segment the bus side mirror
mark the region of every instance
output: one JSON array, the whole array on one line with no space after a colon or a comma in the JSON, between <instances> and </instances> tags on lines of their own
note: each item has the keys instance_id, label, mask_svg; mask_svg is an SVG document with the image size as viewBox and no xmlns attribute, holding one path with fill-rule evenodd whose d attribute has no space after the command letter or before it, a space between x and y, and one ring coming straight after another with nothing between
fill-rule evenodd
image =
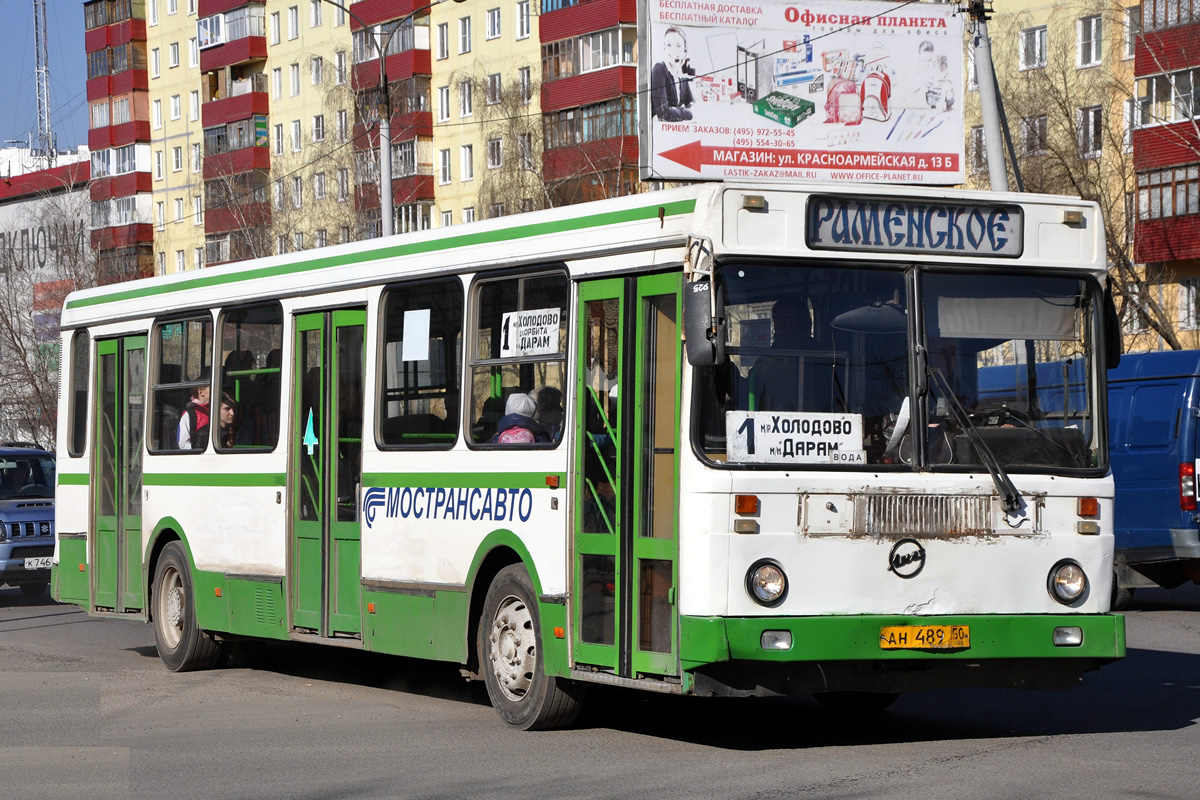
<instances>
[{"instance_id":1,"label":"bus side mirror","mask_svg":"<svg viewBox=\"0 0 1200 800\"><path fill-rule=\"evenodd\" d=\"M715 366L724 360L725 325L722 291L718 286L714 296L711 282L706 279L685 284L684 288L683 307L686 357L691 366Z\"/></svg>"},{"instance_id":2,"label":"bus side mirror","mask_svg":"<svg viewBox=\"0 0 1200 800\"><path fill-rule=\"evenodd\" d=\"M1116 368L1120 362L1123 349L1122 336L1120 321L1116 310L1113 289L1113 282L1111 277L1107 279L1104 300L1105 343L1106 369Z\"/></svg>"}]
</instances>

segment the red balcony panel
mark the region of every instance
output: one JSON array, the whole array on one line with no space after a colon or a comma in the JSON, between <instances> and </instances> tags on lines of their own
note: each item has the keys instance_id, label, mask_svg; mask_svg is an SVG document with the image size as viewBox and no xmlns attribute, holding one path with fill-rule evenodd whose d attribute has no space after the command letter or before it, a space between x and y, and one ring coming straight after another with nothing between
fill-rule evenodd
<instances>
[{"instance_id":1,"label":"red balcony panel","mask_svg":"<svg viewBox=\"0 0 1200 800\"><path fill-rule=\"evenodd\" d=\"M1200 214L1169 218L1139 221L1135 224L1135 258L1138 263L1172 262L1185 260L1200 259Z\"/></svg>"},{"instance_id":2,"label":"red balcony panel","mask_svg":"<svg viewBox=\"0 0 1200 800\"><path fill-rule=\"evenodd\" d=\"M636 0L591 0L577 5L552 11L541 15L539 19L540 42L547 43L615 27L620 23L637 23L637 7Z\"/></svg>"},{"instance_id":3,"label":"red balcony panel","mask_svg":"<svg viewBox=\"0 0 1200 800\"><path fill-rule=\"evenodd\" d=\"M101 250L119 249L132 246L144 242L153 242L154 235L152 225L145 223L138 223L95 230L91 231L91 244L94 249Z\"/></svg>"},{"instance_id":4,"label":"red balcony panel","mask_svg":"<svg viewBox=\"0 0 1200 800\"><path fill-rule=\"evenodd\" d=\"M388 56L385 64L388 82L391 83L417 75L429 75L431 71L430 50L410 50ZM352 75L352 84L355 89L378 87L380 80L380 75L378 58L354 65Z\"/></svg>"},{"instance_id":5,"label":"red balcony panel","mask_svg":"<svg viewBox=\"0 0 1200 800\"><path fill-rule=\"evenodd\" d=\"M249 5L248 0L199 0L197 8L197 14L198 18L202 19L219 13L223 13Z\"/></svg>"},{"instance_id":6,"label":"red balcony panel","mask_svg":"<svg viewBox=\"0 0 1200 800\"><path fill-rule=\"evenodd\" d=\"M112 177L98 178L92 182L90 189L91 199L97 201L117 197L126 197L135 195L141 192L150 192L152 188L152 181L151 174L147 172L135 172Z\"/></svg>"},{"instance_id":7,"label":"red balcony panel","mask_svg":"<svg viewBox=\"0 0 1200 800\"><path fill-rule=\"evenodd\" d=\"M109 46L116 46L125 44L131 41L147 41L146 21L142 20L127 20L120 23L112 25L107 28L108 33L107 38Z\"/></svg>"},{"instance_id":8,"label":"red balcony panel","mask_svg":"<svg viewBox=\"0 0 1200 800\"><path fill-rule=\"evenodd\" d=\"M151 139L150 124L148 120L133 120L133 121L110 127L111 146L118 147L138 142L149 142Z\"/></svg>"},{"instance_id":9,"label":"red balcony panel","mask_svg":"<svg viewBox=\"0 0 1200 800\"><path fill-rule=\"evenodd\" d=\"M227 207L207 209L205 213L205 233L210 234L231 232L247 228L269 225L271 221L271 209L269 203L247 203L239 205Z\"/></svg>"},{"instance_id":10,"label":"red balcony panel","mask_svg":"<svg viewBox=\"0 0 1200 800\"><path fill-rule=\"evenodd\" d=\"M88 129L88 146L90 150L94 151L108 148L112 146L112 129L109 125L104 127Z\"/></svg>"},{"instance_id":11,"label":"red balcony panel","mask_svg":"<svg viewBox=\"0 0 1200 800\"><path fill-rule=\"evenodd\" d=\"M605 171L621 167L636 167L638 163L638 142L636 136L612 138L597 142L588 142L576 147L567 147L544 151L543 156L543 165L546 181L558 180L599 171Z\"/></svg>"},{"instance_id":12,"label":"red balcony panel","mask_svg":"<svg viewBox=\"0 0 1200 800\"><path fill-rule=\"evenodd\" d=\"M1154 31L1147 31L1137 41L1135 56L1135 75L1140 76L1149 75L1195 67L1195 54L1200 51L1200 23Z\"/></svg>"},{"instance_id":13,"label":"red balcony panel","mask_svg":"<svg viewBox=\"0 0 1200 800\"><path fill-rule=\"evenodd\" d=\"M391 122L391 137L393 142L403 141L415 137L427 137L432 136L432 111L418 111L393 116Z\"/></svg>"},{"instance_id":14,"label":"red balcony panel","mask_svg":"<svg viewBox=\"0 0 1200 800\"><path fill-rule=\"evenodd\" d=\"M541 91L541 105L544 112L555 111L592 104L615 98L627 93L631 94L637 91L635 66L610 68L543 83Z\"/></svg>"},{"instance_id":15,"label":"red balcony panel","mask_svg":"<svg viewBox=\"0 0 1200 800\"><path fill-rule=\"evenodd\" d=\"M267 41L265 36L249 36L219 45L201 50L200 57L200 63L201 71L205 72L214 71L228 66L245 63L251 61L265 59L267 55Z\"/></svg>"},{"instance_id":16,"label":"red balcony panel","mask_svg":"<svg viewBox=\"0 0 1200 800\"><path fill-rule=\"evenodd\" d=\"M258 170L270 171L270 149L266 147L249 147L225 153L204 157L203 173L206 180L228 176Z\"/></svg>"},{"instance_id":17,"label":"red balcony panel","mask_svg":"<svg viewBox=\"0 0 1200 800\"><path fill-rule=\"evenodd\" d=\"M111 95L116 96L138 89L146 90L149 86L148 72L144 69L130 69L116 75L112 76L110 85Z\"/></svg>"},{"instance_id":18,"label":"red balcony panel","mask_svg":"<svg viewBox=\"0 0 1200 800\"><path fill-rule=\"evenodd\" d=\"M202 126L207 127L249 119L258 114L268 114L270 107L269 94L265 92L252 92L246 94L214 100L202 105Z\"/></svg>"},{"instance_id":19,"label":"red balcony panel","mask_svg":"<svg viewBox=\"0 0 1200 800\"><path fill-rule=\"evenodd\" d=\"M393 197L393 204L397 205L425 201L435 200L434 180L432 175L419 174L394 179L392 183ZM381 206L377 184L359 184L356 193L356 207L360 209L377 209Z\"/></svg>"},{"instance_id":20,"label":"red balcony panel","mask_svg":"<svg viewBox=\"0 0 1200 800\"><path fill-rule=\"evenodd\" d=\"M1170 167L1194 164L1200 161L1200 139L1189 121L1174 124L1149 127L1135 130L1133 134L1135 169L1140 172Z\"/></svg>"},{"instance_id":21,"label":"red balcony panel","mask_svg":"<svg viewBox=\"0 0 1200 800\"><path fill-rule=\"evenodd\" d=\"M108 45L108 30L106 26L103 26L85 31L85 52L90 53L105 49Z\"/></svg>"},{"instance_id":22,"label":"red balcony panel","mask_svg":"<svg viewBox=\"0 0 1200 800\"><path fill-rule=\"evenodd\" d=\"M112 96L110 76L101 76L86 80L86 89L89 102Z\"/></svg>"},{"instance_id":23,"label":"red balcony panel","mask_svg":"<svg viewBox=\"0 0 1200 800\"><path fill-rule=\"evenodd\" d=\"M354 4L341 3L347 6L354 16L350 17L352 31L361 30L363 26L359 21L366 25L374 25L381 22L404 18L415 11L424 10L433 4L435 0L365 0Z\"/></svg>"}]
</instances>

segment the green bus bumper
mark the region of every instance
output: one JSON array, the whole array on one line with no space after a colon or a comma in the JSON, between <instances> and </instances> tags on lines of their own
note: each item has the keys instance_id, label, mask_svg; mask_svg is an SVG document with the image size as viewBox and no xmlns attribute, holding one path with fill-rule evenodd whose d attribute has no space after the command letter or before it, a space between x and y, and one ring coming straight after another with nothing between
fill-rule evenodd
<instances>
[{"instance_id":1,"label":"green bus bumper","mask_svg":"<svg viewBox=\"0 0 1200 800\"><path fill-rule=\"evenodd\" d=\"M820 691L901 691L969 686L1006 686L1026 688L1069 688L1086 672L1125 656L1124 616L1105 615L965 615L922 617L897 615L725 618L680 617L680 665L685 674L685 685L700 695L787 694ZM969 647L940 650L884 648L881 633L884 626L965 626L969 631ZM1055 645L1055 630L1076 628L1082 639L1073 646ZM763 648L763 633L776 642L790 634L791 645L785 649Z\"/></svg>"}]
</instances>

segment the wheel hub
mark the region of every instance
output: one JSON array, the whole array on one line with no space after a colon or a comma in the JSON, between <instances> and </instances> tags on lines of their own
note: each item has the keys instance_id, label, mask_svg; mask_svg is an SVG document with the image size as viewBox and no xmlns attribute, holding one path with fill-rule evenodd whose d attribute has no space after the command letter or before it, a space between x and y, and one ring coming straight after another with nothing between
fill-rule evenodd
<instances>
[{"instance_id":1,"label":"wheel hub","mask_svg":"<svg viewBox=\"0 0 1200 800\"><path fill-rule=\"evenodd\" d=\"M490 656L493 673L502 692L511 700L521 700L531 686L536 658L536 643L533 634L532 616L527 606L517 597L509 596L502 601L493 620L489 637L491 645Z\"/></svg>"}]
</instances>

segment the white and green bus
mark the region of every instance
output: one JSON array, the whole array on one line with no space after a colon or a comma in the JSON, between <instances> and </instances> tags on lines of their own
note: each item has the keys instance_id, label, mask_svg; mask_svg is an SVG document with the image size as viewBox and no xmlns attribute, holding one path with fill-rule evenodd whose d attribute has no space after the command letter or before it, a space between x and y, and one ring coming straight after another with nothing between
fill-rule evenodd
<instances>
[{"instance_id":1,"label":"white and green bus","mask_svg":"<svg viewBox=\"0 0 1200 800\"><path fill-rule=\"evenodd\" d=\"M209 668L238 640L293 640L452 662L484 683L503 721L521 729L569 725L591 683L702 697L813 693L825 703L883 706L901 692L961 686L1062 687L1125 653L1123 618L1108 614L1114 548L1105 423L1105 366L1118 356L1099 211L1092 203L1058 197L887 187L706 184L286 255L72 293L63 308L54 597L100 615L151 622L161 658L171 671Z\"/></svg>"}]
</instances>

